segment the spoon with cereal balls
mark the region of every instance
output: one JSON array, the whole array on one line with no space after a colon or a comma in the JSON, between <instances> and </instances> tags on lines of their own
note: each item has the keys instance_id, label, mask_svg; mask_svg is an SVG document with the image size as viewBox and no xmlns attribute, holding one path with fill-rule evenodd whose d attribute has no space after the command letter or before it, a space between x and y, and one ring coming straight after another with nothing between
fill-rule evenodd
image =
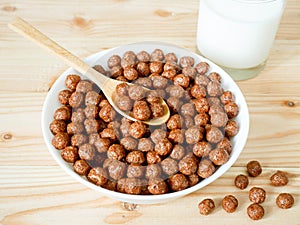
<instances>
[{"instance_id":1,"label":"spoon with cereal balls","mask_svg":"<svg viewBox=\"0 0 300 225\"><path fill-rule=\"evenodd\" d=\"M169 119L170 115L169 107L164 100L160 97L152 95L148 92L151 91L142 85L128 83L123 81L112 79L104 75L94 68L91 68L88 64L59 45L55 42L22 19L21 18L17 18L7 25L13 30L25 37L40 45L61 58L69 65L95 83L102 91L111 105L119 114L128 119L134 121L141 121L146 124L154 126L164 124ZM132 79L137 75L135 70L129 66L124 72L124 76L129 77L125 81ZM148 101L144 100L147 94Z\"/></svg>"}]
</instances>

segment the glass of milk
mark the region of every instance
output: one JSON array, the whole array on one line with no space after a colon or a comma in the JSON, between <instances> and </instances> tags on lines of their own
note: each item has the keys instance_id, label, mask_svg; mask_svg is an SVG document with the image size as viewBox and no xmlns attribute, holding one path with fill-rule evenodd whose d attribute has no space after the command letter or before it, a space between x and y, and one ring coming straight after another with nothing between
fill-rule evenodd
<instances>
[{"instance_id":1,"label":"glass of milk","mask_svg":"<svg viewBox=\"0 0 300 225\"><path fill-rule=\"evenodd\" d=\"M224 68L235 80L242 80L249 79L257 75L263 68L266 62L276 34L285 5L285 0L200 0L197 34L197 45L198 49L202 55Z\"/></svg>"}]
</instances>

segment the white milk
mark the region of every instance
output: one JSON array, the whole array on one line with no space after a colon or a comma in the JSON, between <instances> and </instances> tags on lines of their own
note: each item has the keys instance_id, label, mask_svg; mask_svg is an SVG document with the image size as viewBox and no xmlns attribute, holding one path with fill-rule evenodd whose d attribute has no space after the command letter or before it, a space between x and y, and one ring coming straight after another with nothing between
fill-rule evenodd
<instances>
[{"instance_id":1,"label":"white milk","mask_svg":"<svg viewBox=\"0 0 300 225\"><path fill-rule=\"evenodd\" d=\"M250 68L255 67L264 62L267 58L275 36L285 4L284 0L200 0L198 23L197 44L200 53L220 65L231 68Z\"/></svg>"}]
</instances>

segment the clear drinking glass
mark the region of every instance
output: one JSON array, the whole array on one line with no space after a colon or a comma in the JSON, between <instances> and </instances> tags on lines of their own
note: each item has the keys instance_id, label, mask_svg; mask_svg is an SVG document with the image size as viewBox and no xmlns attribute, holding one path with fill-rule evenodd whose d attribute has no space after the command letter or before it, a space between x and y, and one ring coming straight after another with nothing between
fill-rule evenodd
<instances>
[{"instance_id":1,"label":"clear drinking glass","mask_svg":"<svg viewBox=\"0 0 300 225\"><path fill-rule=\"evenodd\" d=\"M231 75L234 80L242 80L249 79L257 75L264 67L277 32L280 21L285 5L285 0L200 0L197 34L197 45L199 53L219 65Z\"/></svg>"}]
</instances>

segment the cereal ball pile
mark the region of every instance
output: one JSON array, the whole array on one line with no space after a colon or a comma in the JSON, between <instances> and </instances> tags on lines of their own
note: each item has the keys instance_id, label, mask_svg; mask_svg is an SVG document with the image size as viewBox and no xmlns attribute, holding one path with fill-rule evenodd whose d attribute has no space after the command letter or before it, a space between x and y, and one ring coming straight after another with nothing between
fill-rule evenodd
<instances>
[{"instance_id":1,"label":"cereal ball pile","mask_svg":"<svg viewBox=\"0 0 300 225\"><path fill-rule=\"evenodd\" d=\"M136 53L132 51L124 52L123 56L113 55L108 59L107 65L97 65L93 68L105 75L123 82L118 85L115 91L118 97L117 105L121 110L130 111L137 120L136 122L121 117L109 103L101 91L91 81L86 80L75 74L71 74L66 77L65 84L66 88L58 93L58 101L62 104L54 113L54 118L49 126L53 135L52 144L58 150L65 161L72 164L75 172L85 177L94 184L110 190L130 194L154 195L183 190L194 185L213 174L219 167L228 161L233 147L230 139L239 132L239 125L235 119L239 112L239 108L235 101L235 95L229 90L223 90L221 77L218 73L211 71L208 62L196 62L194 58L187 56L179 58L173 53L166 53L158 48L150 53L143 51ZM150 126L143 123L144 120L159 117L163 114L161 98L167 103L171 114L169 119L166 123L159 126ZM145 92L142 87L146 87L149 91Z\"/></svg>"},{"instance_id":2,"label":"cereal ball pile","mask_svg":"<svg viewBox=\"0 0 300 225\"><path fill-rule=\"evenodd\" d=\"M262 219L265 213L264 208L261 204L265 201L266 197L266 192L263 188L259 187L253 187L248 191L248 196L251 203L247 208L247 214L250 219L254 220L258 220ZM287 209L291 208L294 204L294 198L291 194L287 193L280 193L276 199L276 204L279 208L283 209ZM232 213L235 212L238 206L238 200L235 196L231 195L226 195L223 199L221 203L222 208L228 213ZM276 186L283 186L287 184L288 180L287 173L282 171L278 171L270 177L271 185ZM203 215L207 215L211 213L215 207L213 199L203 199L198 205L199 213ZM247 172L250 177L255 177L259 176L262 172L262 168L259 162L255 160L251 160L253 161L248 162L246 166ZM235 177L234 183L236 187L242 190L247 188L249 181L248 176L240 174Z\"/></svg>"}]
</instances>

